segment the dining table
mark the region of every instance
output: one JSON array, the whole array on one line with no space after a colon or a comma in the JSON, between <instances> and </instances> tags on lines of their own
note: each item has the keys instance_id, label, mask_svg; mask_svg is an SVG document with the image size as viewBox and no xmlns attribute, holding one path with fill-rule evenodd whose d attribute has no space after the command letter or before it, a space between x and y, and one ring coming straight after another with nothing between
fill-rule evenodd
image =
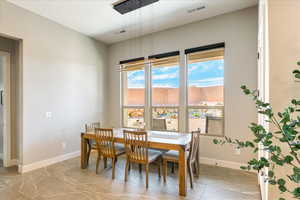
<instances>
[{"instance_id":1,"label":"dining table","mask_svg":"<svg viewBox=\"0 0 300 200\"><path fill-rule=\"evenodd\" d=\"M191 134L187 133L173 132L158 131L148 130L147 133L148 138L149 148L161 149L162 150L174 150L179 152L179 163L178 161L179 168L178 179L179 185L178 190L180 196L186 196L187 192L187 153L191 139ZM88 162L87 158L88 150L88 144L90 140L95 140L96 136L94 132L88 132L86 133L81 133L81 168L84 169L88 167ZM125 143L123 134L123 130L131 130L133 129L119 128L114 128L113 131L114 139L115 143Z\"/></svg>"}]
</instances>

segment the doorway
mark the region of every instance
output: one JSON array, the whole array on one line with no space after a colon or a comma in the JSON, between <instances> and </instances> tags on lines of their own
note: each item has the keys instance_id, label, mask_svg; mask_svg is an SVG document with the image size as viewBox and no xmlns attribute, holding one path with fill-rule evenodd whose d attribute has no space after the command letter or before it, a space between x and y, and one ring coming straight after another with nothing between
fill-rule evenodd
<instances>
[{"instance_id":1,"label":"doorway","mask_svg":"<svg viewBox=\"0 0 300 200\"><path fill-rule=\"evenodd\" d=\"M11 56L10 58L10 53L2 51L0 51L0 167L8 167L10 166L11 154L10 156L11 144L10 140L11 134L10 127L10 68L11 68L10 64Z\"/></svg>"}]
</instances>

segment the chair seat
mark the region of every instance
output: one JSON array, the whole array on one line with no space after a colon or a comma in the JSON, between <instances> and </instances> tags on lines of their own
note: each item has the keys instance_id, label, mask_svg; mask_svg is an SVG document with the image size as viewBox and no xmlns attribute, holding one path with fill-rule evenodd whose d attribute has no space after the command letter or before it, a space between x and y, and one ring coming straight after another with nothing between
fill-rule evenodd
<instances>
[{"instance_id":1,"label":"chair seat","mask_svg":"<svg viewBox=\"0 0 300 200\"><path fill-rule=\"evenodd\" d=\"M115 143L115 147L116 153L117 155L125 153L125 148L123 144L121 144Z\"/></svg>"},{"instance_id":2,"label":"chair seat","mask_svg":"<svg viewBox=\"0 0 300 200\"><path fill-rule=\"evenodd\" d=\"M149 149L148 152L148 158L149 162L153 162L154 161L163 154L162 153L162 152L158 150Z\"/></svg>"},{"instance_id":3,"label":"chair seat","mask_svg":"<svg viewBox=\"0 0 300 200\"><path fill-rule=\"evenodd\" d=\"M171 150L163 154L163 159L178 160L179 160L179 152L174 150Z\"/></svg>"}]
</instances>

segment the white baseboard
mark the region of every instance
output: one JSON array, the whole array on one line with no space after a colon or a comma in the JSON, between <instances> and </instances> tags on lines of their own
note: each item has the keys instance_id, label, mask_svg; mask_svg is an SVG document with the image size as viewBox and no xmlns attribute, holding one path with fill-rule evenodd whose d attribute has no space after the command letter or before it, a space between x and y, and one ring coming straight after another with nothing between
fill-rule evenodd
<instances>
[{"instance_id":1,"label":"white baseboard","mask_svg":"<svg viewBox=\"0 0 300 200\"><path fill-rule=\"evenodd\" d=\"M17 160L19 159L13 159L8 161L8 166L18 166L19 161Z\"/></svg>"},{"instance_id":2,"label":"white baseboard","mask_svg":"<svg viewBox=\"0 0 300 200\"><path fill-rule=\"evenodd\" d=\"M31 164L25 165L19 165L19 173L24 173L41 168L46 167L50 165L64 161L72 158L80 156L80 151L75 151L77 152L74 152L62 155L52 158L45 160L39 161Z\"/></svg>"},{"instance_id":3,"label":"white baseboard","mask_svg":"<svg viewBox=\"0 0 300 200\"><path fill-rule=\"evenodd\" d=\"M80 156L80 151L76 151L76 152L69 153L45 160L39 161L31 164L25 165L19 165L19 171L20 173L24 173L41 168L46 167L50 165L64 161L72 158ZM245 166L246 164L235 162L230 161L220 160L204 157L200 157L200 163L203 164L218 166L228 168L239 170L241 170L240 167L241 166ZM17 160L12 160L13 165L17 165Z\"/></svg>"},{"instance_id":4,"label":"white baseboard","mask_svg":"<svg viewBox=\"0 0 300 200\"><path fill-rule=\"evenodd\" d=\"M9 167L13 166L17 166L18 164L18 159L10 159L12 160L8 160L7 166ZM4 157L3 153L0 153L0 159L3 160L4 158Z\"/></svg>"},{"instance_id":5,"label":"white baseboard","mask_svg":"<svg viewBox=\"0 0 300 200\"><path fill-rule=\"evenodd\" d=\"M210 165L218 166L228 168L239 170L241 170L240 166L247 166L247 164L240 163L236 162L221 160L214 159L205 157L200 157L200 163Z\"/></svg>"}]
</instances>

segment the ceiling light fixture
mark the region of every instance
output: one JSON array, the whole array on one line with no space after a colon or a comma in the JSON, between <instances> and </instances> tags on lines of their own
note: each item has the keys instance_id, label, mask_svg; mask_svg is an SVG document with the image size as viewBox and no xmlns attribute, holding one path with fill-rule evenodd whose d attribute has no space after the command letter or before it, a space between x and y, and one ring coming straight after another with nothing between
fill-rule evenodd
<instances>
[{"instance_id":1,"label":"ceiling light fixture","mask_svg":"<svg viewBox=\"0 0 300 200\"><path fill-rule=\"evenodd\" d=\"M122 0L120 1L119 1L114 4L113 3L113 8L121 14L125 14L129 12L133 11L146 6L154 3L160 1L158 0Z\"/></svg>"}]
</instances>

